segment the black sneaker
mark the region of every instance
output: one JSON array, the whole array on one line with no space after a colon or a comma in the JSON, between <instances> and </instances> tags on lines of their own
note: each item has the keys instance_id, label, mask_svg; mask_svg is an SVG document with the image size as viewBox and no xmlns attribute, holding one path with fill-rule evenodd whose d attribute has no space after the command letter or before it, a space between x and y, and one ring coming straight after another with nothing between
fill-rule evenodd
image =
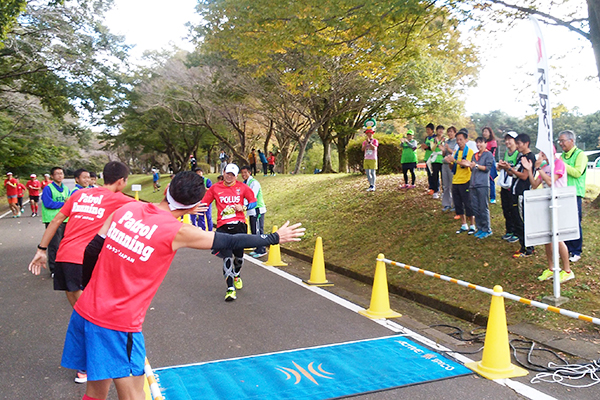
<instances>
[{"instance_id":1,"label":"black sneaker","mask_svg":"<svg viewBox=\"0 0 600 400\"><path fill-rule=\"evenodd\" d=\"M87 372L82 370L78 370L76 374L75 380L74 378L75 383L79 383L79 384L88 382L87 381Z\"/></svg>"}]
</instances>

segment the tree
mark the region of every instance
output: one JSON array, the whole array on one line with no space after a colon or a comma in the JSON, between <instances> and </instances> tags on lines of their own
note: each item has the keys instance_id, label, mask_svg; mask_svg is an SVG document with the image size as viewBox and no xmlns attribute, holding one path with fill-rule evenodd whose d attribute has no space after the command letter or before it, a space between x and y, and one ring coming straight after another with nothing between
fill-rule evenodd
<instances>
[{"instance_id":1,"label":"tree","mask_svg":"<svg viewBox=\"0 0 600 400\"><path fill-rule=\"evenodd\" d=\"M97 0L74 0L62 2L46 1L29 1L25 11L7 34L4 41L5 47L0 50L0 85L2 93L16 92L39 98L42 105L57 117L61 117L67 114L77 114L77 107L92 117L104 111L114 100L120 88L120 70L127 55L127 46L122 45L122 38L112 35L101 22L103 14L113 2Z\"/></svg>"},{"instance_id":2,"label":"tree","mask_svg":"<svg viewBox=\"0 0 600 400\"><path fill-rule=\"evenodd\" d=\"M163 164L156 154L164 154L175 173L187 168L190 153L196 155L200 148L209 149L215 141L211 132L203 124L190 122L196 119L196 110L188 101L171 98L172 83L157 72L166 70L141 70L133 80L132 89L130 90L122 107L114 110L105 118L106 125L111 128L105 132L106 149L125 153L128 160L140 170L148 170L152 166L157 166Z\"/></svg>"},{"instance_id":3,"label":"tree","mask_svg":"<svg viewBox=\"0 0 600 400\"><path fill-rule=\"evenodd\" d=\"M600 80L600 0L586 0L587 7L578 4L574 5L570 2L563 1L531 0L513 0L509 1L499 0L489 0L481 1L467 0L474 8L490 12L492 17L501 21L507 18L526 18L530 15L534 15L543 22L549 25L560 26L580 35L591 43L595 58L598 74L597 76ZM502 8L495 8L491 5L497 5ZM563 15L556 14L563 12Z\"/></svg>"},{"instance_id":4,"label":"tree","mask_svg":"<svg viewBox=\"0 0 600 400\"><path fill-rule=\"evenodd\" d=\"M354 1L307 1L303 2L208 0L199 3L199 10L206 23L197 28L201 52L223 52L243 66L254 68L254 75L271 77L274 86L295 99L294 104L306 106L298 108L309 123L310 128L299 143L299 155L295 169L297 173L309 135L319 131L324 141L324 170L328 170L329 145L333 140L330 122L337 116L364 107L366 99L378 97L377 90L387 94L390 109L417 115L423 115L435 112L429 105L445 106L444 102L464 86L470 83L477 66L471 47L460 44L456 21L445 8L435 7L435 2L407 1L376 1L358 4ZM393 97L388 87L396 89Z\"/></svg>"},{"instance_id":5,"label":"tree","mask_svg":"<svg viewBox=\"0 0 600 400\"><path fill-rule=\"evenodd\" d=\"M3 146L16 146L17 138L29 136L32 143L44 143L46 138L59 148L63 145L72 145L72 135L84 146L91 136L89 129L81 126L78 120L79 116L91 123L118 101L121 88L120 71L127 54L127 47L121 44L121 38L112 35L102 23L102 16L113 1L89 0L29 0L25 9L10 25L4 25L5 32L0 51L0 117L3 128L0 137L4 139ZM50 151L48 159L38 158L40 166L56 162ZM12 8L14 14L17 2L2 2L2 6ZM19 159L11 160L11 150L5 165L20 164ZM0 16L6 17L5 9L0 9Z\"/></svg>"},{"instance_id":6,"label":"tree","mask_svg":"<svg viewBox=\"0 0 600 400\"><path fill-rule=\"evenodd\" d=\"M25 8L26 4L26 0L4 0L0 5L0 48L4 47L3 46L3 41L7 33L11 28L18 16Z\"/></svg>"}]
</instances>

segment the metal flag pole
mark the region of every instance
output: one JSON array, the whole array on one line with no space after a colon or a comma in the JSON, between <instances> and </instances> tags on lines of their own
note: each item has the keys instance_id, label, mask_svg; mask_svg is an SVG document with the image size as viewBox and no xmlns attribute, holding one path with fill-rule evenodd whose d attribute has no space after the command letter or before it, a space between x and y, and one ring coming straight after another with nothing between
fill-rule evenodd
<instances>
[{"instance_id":1,"label":"metal flag pole","mask_svg":"<svg viewBox=\"0 0 600 400\"><path fill-rule=\"evenodd\" d=\"M536 76L537 78L537 87L539 106L538 135L536 147L545 153L550 164L551 178L551 183L550 187L551 191L551 227L552 237L551 239L552 247L553 273L554 277L553 287L554 297L557 301L560 297L560 273L558 239L558 208L555 190L555 173L552 122L552 111L549 99L549 85L547 55L542 34L539 23L535 17L530 16L530 19L534 26L536 34L537 66Z\"/></svg>"}]
</instances>

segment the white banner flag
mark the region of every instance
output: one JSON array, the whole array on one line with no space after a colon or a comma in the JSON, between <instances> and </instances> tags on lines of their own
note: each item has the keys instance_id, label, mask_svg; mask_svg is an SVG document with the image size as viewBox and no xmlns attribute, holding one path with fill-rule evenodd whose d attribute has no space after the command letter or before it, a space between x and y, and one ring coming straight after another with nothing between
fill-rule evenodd
<instances>
[{"instance_id":1,"label":"white banner flag","mask_svg":"<svg viewBox=\"0 0 600 400\"><path fill-rule=\"evenodd\" d=\"M550 94L548 73L549 73L546 49L538 20L534 16L529 16L534 26L536 34L537 67L535 76L539 107L538 112L539 119L538 128L538 133L536 147L543 152L551 159L553 153L552 146L553 142L552 119L552 111L549 99Z\"/></svg>"}]
</instances>

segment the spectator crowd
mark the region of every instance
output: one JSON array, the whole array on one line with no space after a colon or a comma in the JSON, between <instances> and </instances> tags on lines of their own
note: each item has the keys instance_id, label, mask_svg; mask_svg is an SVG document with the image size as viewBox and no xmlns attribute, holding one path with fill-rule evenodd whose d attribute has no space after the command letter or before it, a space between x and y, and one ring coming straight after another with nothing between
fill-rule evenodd
<instances>
[{"instance_id":1,"label":"spectator crowd","mask_svg":"<svg viewBox=\"0 0 600 400\"><path fill-rule=\"evenodd\" d=\"M425 168L427 176L427 190L424 195L441 200L442 211L455 213L454 219L461 223L455 234L467 234L479 239L486 239L493 234L490 221L489 204L496 204L496 182L500 188L500 198L505 224L505 231L501 238L510 243L519 243L520 247L511 257L518 259L532 256L534 248L525 244L525 225L524 202L525 192L540 187L557 187L572 186L576 189L579 232L579 239L559 243L559 252L562 268L559 275L561 283L575 278L569 264L581 260L583 235L581 230L582 200L585 194L585 182L588 159L585 153L576 146L574 132L567 130L560 132L557 142L563 153L556 157L556 147L551 158L542 152L536 155L531 149L531 140L527 134L519 134L513 131L507 132L502 139L506 150L501 159L497 160L498 141L491 127L485 126L475 141L469 139L469 132L465 128L458 130L453 126L448 128L430 123L426 127L426 139L420 144L415 140L413 131L409 129L400 142L403 179L399 189L406 190L417 188L415 170L419 165ZM369 185L367 191L372 192L376 190L377 150L380 143L373 137L374 131L370 128L365 131L366 138L361 145L364 155L364 167ZM552 244L546 244L545 249L548 266L537 279L541 281L553 278ZM418 164L417 150L420 146L424 153L423 163ZM551 176L550 159L554 159L554 181Z\"/></svg>"}]
</instances>

